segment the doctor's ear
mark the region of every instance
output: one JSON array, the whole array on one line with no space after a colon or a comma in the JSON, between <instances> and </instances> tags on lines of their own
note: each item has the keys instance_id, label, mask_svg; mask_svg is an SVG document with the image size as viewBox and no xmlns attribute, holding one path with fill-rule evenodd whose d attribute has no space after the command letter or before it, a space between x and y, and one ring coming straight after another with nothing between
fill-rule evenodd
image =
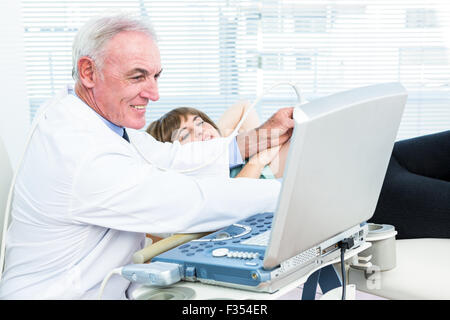
<instances>
[{"instance_id":1,"label":"doctor's ear","mask_svg":"<svg viewBox=\"0 0 450 320\"><path fill-rule=\"evenodd\" d=\"M95 63L90 57L84 56L85 57L81 57L78 61L78 66L79 78L81 82L85 87L90 88L94 87L98 76L96 69Z\"/></svg>"}]
</instances>

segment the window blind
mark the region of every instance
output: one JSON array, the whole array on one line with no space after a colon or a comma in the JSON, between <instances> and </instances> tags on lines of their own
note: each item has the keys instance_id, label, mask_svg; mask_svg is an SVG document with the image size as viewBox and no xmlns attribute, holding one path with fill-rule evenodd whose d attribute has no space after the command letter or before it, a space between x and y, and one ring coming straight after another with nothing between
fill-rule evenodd
<instances>
[{"instance_id":1,"label":"window blind","mask_svg":"<svg viewBox=\"0 0 450 320\"><path fill-rule=\"evenodd\" d=\"M450 129L450 110L448 28L444 23L450 19L444 0L429 1L407 0L333 0L296 1L292 0L204 1L156 1L136 0L120 1L102 0L42 1L22 0L26 63L26 80L31 118L42 103L64 85L71 82L71 43L78 28L92 16L110 11L121 10L150 18L155 28L162 57L163 74L160 79L160 100L150 104L147 113L148 123L173 108L181 106L198 107L217 120L226 108L238 100L253 100L267 88L278 82L290 81L298 85L304 98L310 100L339 91L382 82L400 81L410 93L400 128L398 139ZM294 91L287 86L282 86L267 94L257 108L262 122L277 109L296 102Z\"/></svg>"}]
</instances>

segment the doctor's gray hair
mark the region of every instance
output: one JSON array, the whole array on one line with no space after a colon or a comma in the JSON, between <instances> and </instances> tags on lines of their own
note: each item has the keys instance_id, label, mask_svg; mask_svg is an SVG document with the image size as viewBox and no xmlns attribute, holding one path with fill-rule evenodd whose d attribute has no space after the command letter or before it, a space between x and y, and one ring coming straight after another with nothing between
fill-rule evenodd
<instances>
[{"instance_id":1,"label":"doctor's gray hair","mask_svg":"<svg viewBox=\"0 0 450 320\"><path fill-rule=\"evenodd\" d=\"M113 37L121 32L128 31L132 31L141 32L147 35L156 42L157 40L154 30L147 17L140 19L126 13L121 13L113 15L94 17L84 24L78 31L74 39L72 49L72 76L77 82L79 78L78 62L81 57L86 56L90 57L94 62L99 72L102 69L104 60L104 50L106 45Z\"/></svg>"}]
</instances>

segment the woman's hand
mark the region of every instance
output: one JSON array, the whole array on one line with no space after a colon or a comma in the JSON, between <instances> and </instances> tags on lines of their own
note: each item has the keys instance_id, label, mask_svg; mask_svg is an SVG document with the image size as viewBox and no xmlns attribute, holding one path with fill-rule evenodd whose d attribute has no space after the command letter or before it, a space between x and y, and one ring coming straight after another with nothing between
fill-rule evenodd
<instances>
[{"instance_id":1,"label":"woman's hand","mask_svg":"<svg viewBox=\"0 0 450 320\"><path fill-rule=\"evenodd\" d=\"M273 162L277 156L281 146L277 146L272 148L266 149L252 156L239 173L235 178L254 178L256 179L260 177L263 170L265 166Z\"/></svg>"},{"instance_id":2,"label":"woman's hand","mask_svg":"<svg viewBox=\"0 0 450 320\"><path fill-rule=\"evenodd\" d=\"M261 151L250 158L249 163L260 166L262 168L272 162L276 156L277 156L280 149L280 146L277 146Z\"/></svg>"}]
</instances>

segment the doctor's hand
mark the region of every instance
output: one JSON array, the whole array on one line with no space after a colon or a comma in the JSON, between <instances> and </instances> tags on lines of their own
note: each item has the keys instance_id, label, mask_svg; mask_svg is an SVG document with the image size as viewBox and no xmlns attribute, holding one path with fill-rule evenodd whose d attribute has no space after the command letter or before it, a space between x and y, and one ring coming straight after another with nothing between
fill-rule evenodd
<instances>
[{"instance_id":1,"label":"doctor's hand","mask_svg":"<svg viewBox=\"0 0 450 320\"><path fill-rule=\"evenodd\" d=\"M284 144L291 137L295 122L293 119L293 107L281 108L257 129L262 130L267 130L268 144L267 148L278 145Z\"/></svg>"},{"instance_id":2,"label":"doctor's hand","mask_svg":"<svg viewBox=\"0 0 450 320\"><path fill-rule=\"evenodd\" d=\"M280 146L289 140L292 134L295 122L293 119L293 107L288 107L280 109L258 128L238 135L236 139L241 153L246 158L247 158L266 149L276 146Z\"/></svg>"}]
</instances>

